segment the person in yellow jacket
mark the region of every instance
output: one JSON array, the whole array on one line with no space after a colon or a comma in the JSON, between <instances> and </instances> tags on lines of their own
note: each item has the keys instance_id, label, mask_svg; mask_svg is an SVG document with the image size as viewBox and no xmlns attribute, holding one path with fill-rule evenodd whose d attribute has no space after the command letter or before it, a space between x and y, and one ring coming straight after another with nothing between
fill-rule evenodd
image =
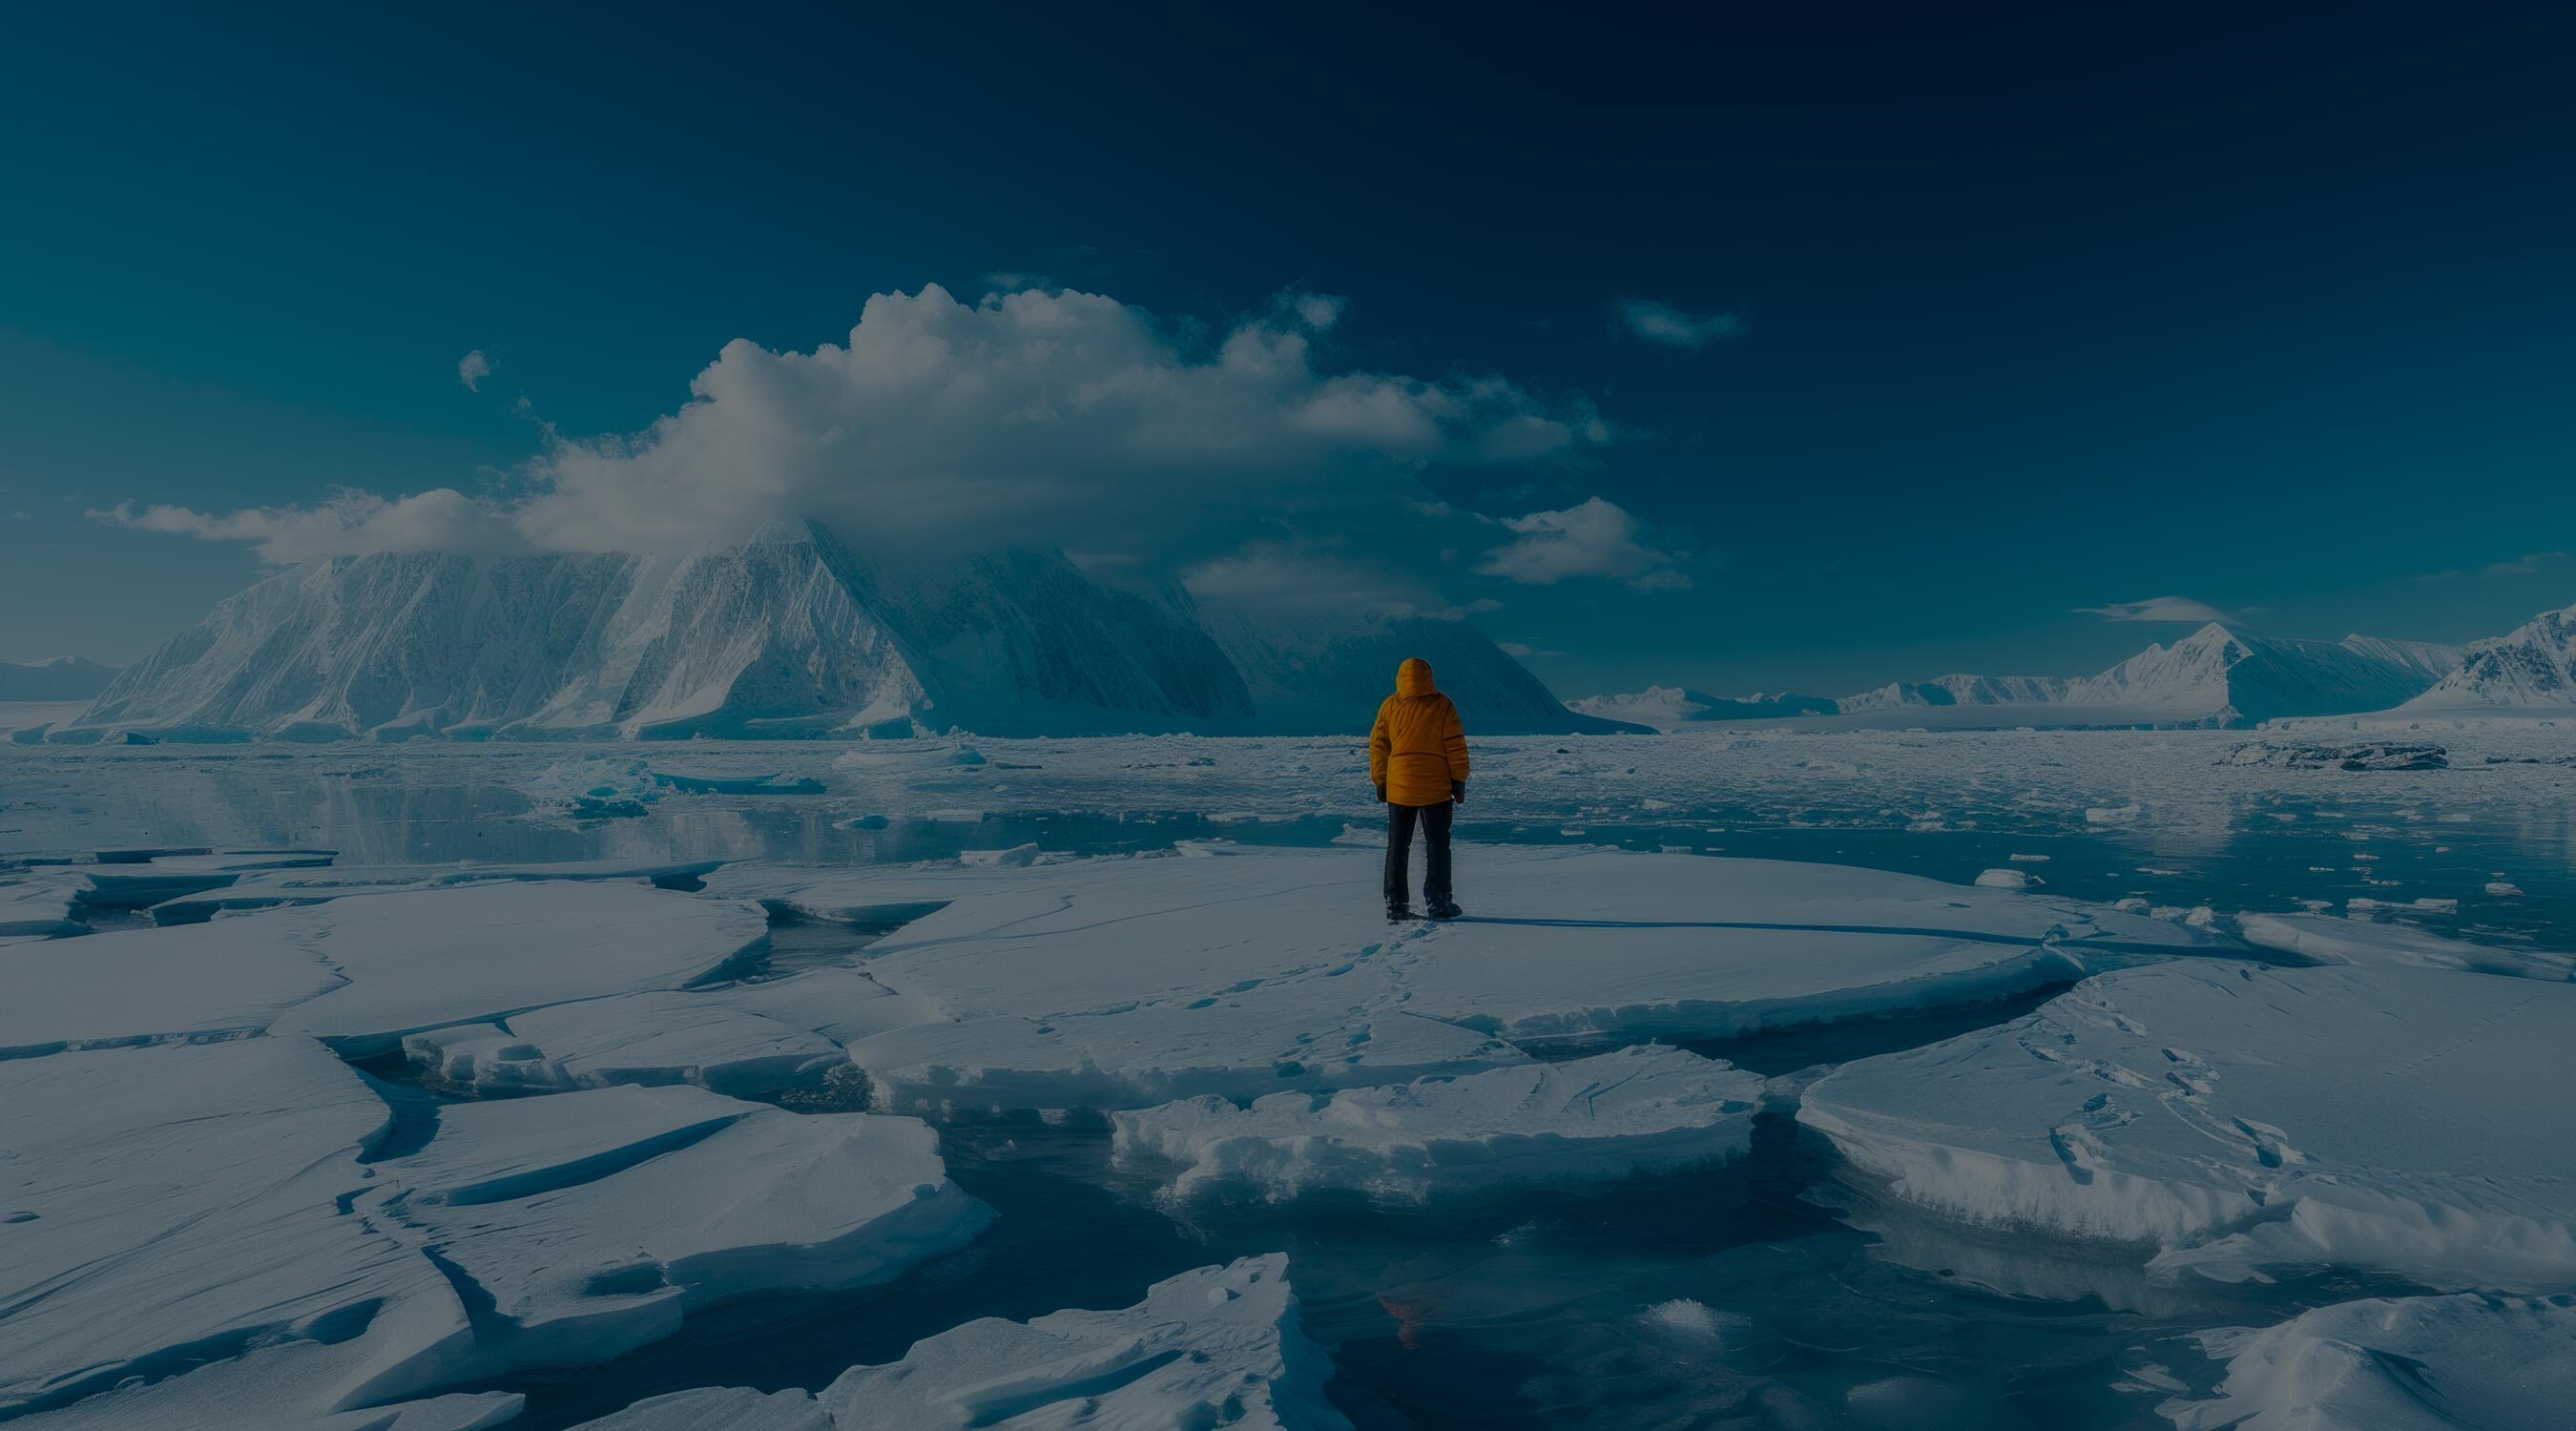
<instances>
[{"instance_id":1,"label":"person in yellow jacket","mask_svg":"<svg viewBox=\"0 0 2576 1431\"><path fill-rule=\"evenodd\" d=\"M1398 667L1395 692L1380 704L1370 736L1370 771L1380 801L1389 807L1389 835L1383 887L1389 921L1413 918L1409 892L1410 847L1417 825L1425 837L1427 865L1424 892L1432 919L1455 919L1462 911L1453 898L1450 836L1455 805L1463 802L1471 763L1458 712L1449 697L1437 691L1428 662L1408 657Z\"/></svg>"}]
</instances>

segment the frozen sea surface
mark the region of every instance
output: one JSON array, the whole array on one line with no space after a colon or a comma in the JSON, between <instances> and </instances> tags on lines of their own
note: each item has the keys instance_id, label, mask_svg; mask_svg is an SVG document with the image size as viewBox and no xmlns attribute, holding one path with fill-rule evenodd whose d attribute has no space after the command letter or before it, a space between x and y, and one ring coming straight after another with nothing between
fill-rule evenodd
<instances>
[{"instance_id":1,"label":"frozen sea surface","mask_svg":"<svg viewBox=\"0 0 2576 1431\"><path fill-rule=\"evenodd\" d=\"M907 1424L1048 1424L1077 1404L1115 1404L1138 1427L1225 1416L1265 1386L1285 1427L2217 1427L2531 1423L2562 1404L2569 1198L2552 1051L2569 1047L2572 759L2558 730L2530 725L2417 732L2448 747L2438 768L2350 771L2239 751L2247 733L1745 734L1484 742L1460 834L1465 923L1389 927L1376 919L1364 755L1352 740L931 741L841 745L0 748L0 1416L40 1425L386 1428L830 1424L866 1409L830 1388L899 1388ZM1223 1316L1152 1312L1178 1285ZM1193 1285L1276 1266L1272 1285Z\"/></svg>"}]
</instances>

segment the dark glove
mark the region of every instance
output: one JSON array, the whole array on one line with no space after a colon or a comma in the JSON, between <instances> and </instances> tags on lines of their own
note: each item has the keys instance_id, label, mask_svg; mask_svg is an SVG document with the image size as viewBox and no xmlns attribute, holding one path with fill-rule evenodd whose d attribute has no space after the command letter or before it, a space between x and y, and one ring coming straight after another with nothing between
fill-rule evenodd
<instances>
[{"instance_id":1,"label":"dark glove","mask_svg":"<svg viewBox=\"0 0 2576 1431\"><path fill-rule=\"evenodd\" d=\"M1451 783L1452 799L1454 803L1463 804L1465 799L1466 785L1464 781L1453 780Z\"/></svg>"},{"instance_id":2,"label":"dark glove","mask_svg":"<svg viewBox=\"0 0 2576 1431\"><path fill-rule=\"evenodd\" d=\"M1378 803L1386 803L1387 795L1386 787L1382 782L1375 786Z\"/></svg>"}]
</instances>

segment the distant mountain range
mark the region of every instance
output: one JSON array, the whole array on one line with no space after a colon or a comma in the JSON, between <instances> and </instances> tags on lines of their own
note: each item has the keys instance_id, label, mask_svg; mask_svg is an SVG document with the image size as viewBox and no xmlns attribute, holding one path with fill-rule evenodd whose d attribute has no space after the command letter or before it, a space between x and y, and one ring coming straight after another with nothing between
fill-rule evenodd
<instances>
[{"instance_id":1,"label":"distant mountain range","mask_svg":"<svg viewBox=\"0 0 2576 1431\"><path fill-rule=\"evenodd\" d=\"M2395 714L2483 714L2513 711L2549 711L2576 708L2576 605L2562 610L2544 613L2507 635L2474 642L2464 649L2461 664L2429 689L2400 706Z\"/></svg>"},{"instance_id":2,"label":"distant mountain range","mask_svg":"<svg viewBox=\"0 0 2576 1431\"><path fill-rule=\"evenodd\" d=\"M51 742L106 739L597 738L888 736L957 729L998 736L1147 732L1330 733L1364 731L1403 656L1422 655L1483 732L1607 732L1627 727L1570 711L1510 656L1464 621L1356 615L1284 619L1198 602L1175 584L1137 591L1098 582L1055 552L991 552L895 567L869 562L811 523L774 523L749 541L670 555L604 554L488 558L418 552L323 559L290 568L217 605L205 619L114 679L77 719L42 733Z\"/></svg>"},{"instance_id":3,"label":"distant mountain range","mask_svg":"<svg viewBox=\"0 0 2576 1431\"><path fill-rule=\"evenodd\" d=\"M0 663L0 701L33 701L56 702L88 699L100 694L118 673L118 669L77 657L66 656L35 663Z\"/></svg>"},{"instance_id":4,"label":"distant mountain range","mask_svg":"<svg viewBox=\"0 0 2576 1431\"><path fill-rule=\"evenodd\" d=\"M2097 675L2082 677L1952 675L1921 683L1898 683L1838 699L1786 694L1729 699L1665 687L1571 702L1577 712L1669 729L1706 720L1833 718L1869 724L2090 727L2235 727L2277 718L2383 711L2470 678L2460 648L2355 635L2336 642L2262 637L2213 622L2169 646L2157 645ZM2512 636L2469 648L2469 659L2523 680L2517 691L2540 688L2554 671L2563 703L2568 679L2567 621L2556 627L2555 666L2523 640L2544 620ZM2502 686L2505 676L2487 678L2481 688Z\"/></svg>"}]
</instances>

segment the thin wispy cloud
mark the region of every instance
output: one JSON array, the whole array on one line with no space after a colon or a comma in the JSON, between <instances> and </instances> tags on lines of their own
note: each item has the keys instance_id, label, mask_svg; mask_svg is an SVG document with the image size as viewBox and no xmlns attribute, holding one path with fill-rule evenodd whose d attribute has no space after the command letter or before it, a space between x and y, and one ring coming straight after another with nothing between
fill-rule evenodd
<instances>
[{"instance_id":1,"label":"thin wispy cloud","mask_svg":"<svg viewBox=\"0 0 2576 1431\"><path fill-rule=\"evenodd\" d=\"M2237 616L2204 602L2181 596L2163 596L2137 601L2074 609L2078 613L2098 616L2108 621L2123 622L2229 623L2238 620Z\"/></svg>"},{"instance_id":2,"label":"thin wispy cloud","mask_svg":"<svg viewBox=\"0 0 2576 1431\"><path fill-rule=\"evenodd\" d=\"M493 363L482 350L471 350L459 360L457 368L459 380L469 391L479 392L480 382L494 371Z\"/></svg>"},{"instance_id":3,"label":"thin wispy cloud","mask_svg":"<svg viewBox=\"0 0 2576 1431\"><path fill-rule=\"evenodd\" d=\"M2547 551L2526 554L2509 560L2496 562L2481 568L2479 575L2487 577L2534 575L2545 565L2567 560L2571 554L2565 551Z\"/></svg>"},{"instance_id":4,"label":"thin wispy cloud","mask_svg":"<svg viewBox=\"0 0 2576 1431\"><path fill-rule=\"evenodd\" d=\"M1731 312L1692 313L1665 302L1629 297L1615 300L1610 308L1617 327L1631 336L1660 345L1697 351L1713 342L1741 337L1749 330L1741 316Z\"/></svg>"}]
</instances>

